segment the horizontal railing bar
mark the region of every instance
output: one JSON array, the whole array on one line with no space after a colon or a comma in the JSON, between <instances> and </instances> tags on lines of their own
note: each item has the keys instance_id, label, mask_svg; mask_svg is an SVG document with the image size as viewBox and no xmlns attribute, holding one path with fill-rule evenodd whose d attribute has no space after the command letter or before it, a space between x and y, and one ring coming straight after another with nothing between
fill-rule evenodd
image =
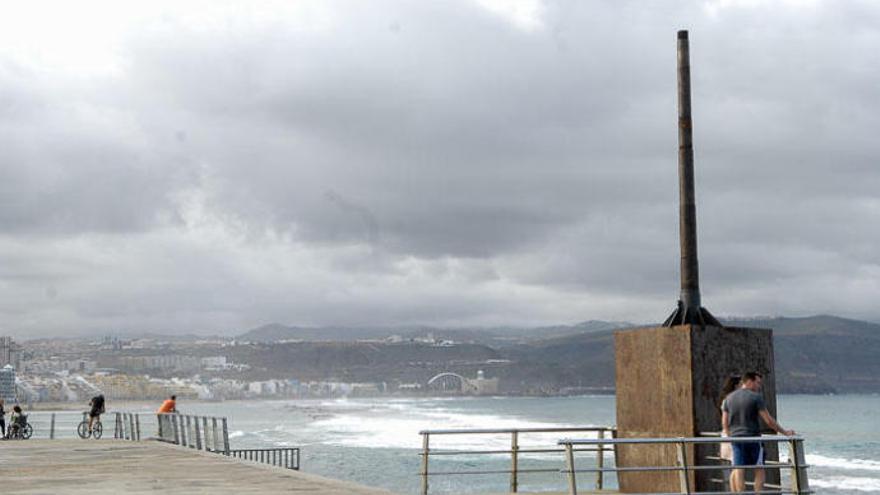
<instances>
[{"instance_id":1,"label":"horizontal railing bar","mask_svg":"<svg viewBox=\"0 0 880 495\"><path fill-rule=\"evenodd\" d=\"M765 465L777 467L775 466L784 466L785 464L779 461L771 460L765 460ZM704 458L708 460L721 461L728 461L730 460L717 456L707 456ZM766 482L765 485L766 487Z\"/></svg>"},{"instance_id":2,"label":"horizontal railing bar","mask_svg":"<svg viewBox=\"0 0 880 495\"><path fill-rule=\"evenodd\" d=\"M526 453L544 453L565 452L565 449L524 449L520 448L517 452L521 454ZM577 452L613 452L615 449L607 448L573 448L572 451ZM507 451L509 454L510 450Z\"/></svg>"},{"instance_id":3,"label":"horizontal railing bar","mask_svg":"<svg viewBox=\"0 0 880 495\"><path fill-rule=\"evenodd\" d=\"M602 427L562 427L560 428L543 428L501 429L457 429L423 430L418 433L421 435L445 435L468 434L493 434L516 433L546 433L563 432L586 431L614 431L614 428Z\"/></svg>"},{"instance_id":4,"label":"horizontal railing bar","mask_svg":"<svg viewBox=\"0 0 880 495\"><path fill-rule=\"evenodd\" d=\"M262 452L283 451L295 451L300 450L300 448L294 447L282 447L280 448L268 448L246 449L230 449L230 452Z\"/></svg>"},{"instance_id":5,"label":"horizontal railing bar","mask_svg":"<svg viewBox=\"0 0 880 495\"><path fill-rule=\"evenodd\" d=\"M762 442L780 442L803 441L803 437L795 436L763 436L761 437L722 437L714 438L702 437L660 438L651 439L647 438L621 438L599 439L562 439L557 442L561 445L585 445L606 444L610 445L625 444L678 444L682 443L691 444L745 443Z\"/></svg>"},{"instance_id":6,"label":"horizontal railing bar","mask_svg":"<svg viewBox=\"0 0 880 495\"><path fill-rule=\"evenodd\" d=\"M468 450L430 450L427 454L424 452L418 452L418 456L451 455L484 454L511 454L513 451L509 449L507 450L486 450L482 451ZM565 449L517 449L517 454L546 453L558 453L565 452ZM601 449L593 448L582 448L578 449L571 449L575 452L613 452L613 449L605 448Z\"/></svg>"},{"instance_id":7,"label":"horizontal railing bar","mask_svg":"<svg viewBox=\"0 0 880 495\"><path fill-rule=\"evenodd\" d=\"M727 471L737 469L768 469L766 465L719 466L718 466L695 465L693 466L655 466L633 467L597 468L588 468L576 469L575 472L636 472L667 471L691 471L714 470ZM786 468L790 469L796 467L792 464L784 464L770 468L771 469ZM566 469L562 469L558 472L565 473L571 472ZM808 468L811 466L804 466L798 465L799 468Z\"/></svg>"},{"instance_id":8,"label":"horizontal railing bar","mask_svg":"<svg viewBox=\"0 0 880 495\"><path fill-rule=\"evenodd\" d=\"M443 475L465 475L502 474L508 474L512 472L511 470L499 470L497 471L445 471L431 472L427 473L428 476ZM531 469L517 469L517 472L522 473L558 473L559 469L539 468L533 468Z\"/></svg>"},{"instance_id":9,"label":"horizontal railing bar","mask_svg":"<svg viewBox=\"0 0 880 495\"><path fill-rule=\"evenodd\" d=\"M476 475L499 474L506 474L510 473L510 470L488 470L484 471L471 471L463 472L447 471L429 472L427 476L442 475Z\"/></svg>"}]
</instances>

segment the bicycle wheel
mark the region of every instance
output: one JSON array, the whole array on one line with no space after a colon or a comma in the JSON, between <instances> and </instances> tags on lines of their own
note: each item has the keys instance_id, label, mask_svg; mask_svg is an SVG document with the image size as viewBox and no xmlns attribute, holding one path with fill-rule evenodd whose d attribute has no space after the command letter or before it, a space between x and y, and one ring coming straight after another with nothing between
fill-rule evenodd
<instances>
[{"instance_id":1,"label":"bicycle wheel","mask_svg":"<svg viewBox=\"0 0 880 495\"><path fill-rule=\"evenodd\" d=\"M83 420L77 427L77 432L80 438L85 439L89 437L88 425L88 421Z\"/></svg>"},{"instance_id":2,"label":"bicycle wheel","mask_svg":"<svg viewBox=\"0 0 880 495\"><path fill-rule=\"evenodd\" d=\"M92 435L94 439L100 439L102 435L102 425L100 421L96 421L93 426L93 428Z\"/></svg>"},{"instance_id":3,"label":"bicycle wheel","mask_svg":"<svg viewBox=\"0 0 880 495\"><path fill-rule=\"evenodd\" d=\"M29 439L33 434L33 429L32 425L28 423L23 429L22 434L22 439Z\"/></svg>"}]
</instances>

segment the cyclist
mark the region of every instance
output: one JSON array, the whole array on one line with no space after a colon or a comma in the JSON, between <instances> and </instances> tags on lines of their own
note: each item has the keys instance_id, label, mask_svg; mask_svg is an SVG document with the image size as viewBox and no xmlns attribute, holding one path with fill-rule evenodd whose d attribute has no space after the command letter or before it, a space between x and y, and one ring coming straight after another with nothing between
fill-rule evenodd
<instances>
[{"instance_id":1,"label":"cyclist","mask_svg":"<svg viewBox=\"0 0 880 495\"><path fill-rule=\"evenodd\" d=\"M100 422L100 417L105 411L105 399L103 394L99 394L91 399L89 403L90 408L89 415L88 430L91 434L93 428L93 424L96 420Z\"/></svg>"}]
</instances>

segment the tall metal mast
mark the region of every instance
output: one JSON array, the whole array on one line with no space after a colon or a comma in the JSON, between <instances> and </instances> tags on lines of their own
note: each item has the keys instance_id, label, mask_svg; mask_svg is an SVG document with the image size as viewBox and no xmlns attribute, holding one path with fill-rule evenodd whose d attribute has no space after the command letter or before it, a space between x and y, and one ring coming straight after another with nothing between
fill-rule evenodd
<instances>
[{"instance_id":1,"label":"tall metal mast","mask_svg":"<svg viewBox=\"0 0 880 495\"><path fill-rule=\"evenodd\" d=\"M680 214L681 284L680 298L676 309L665 322L664 326L688 324L721 326L717 319L701 306L699 283L694 175L692 129L689 48L688 31L680 30L677 35L678 81L677 85L679 124L679 180Z\"/></svg>"}]
</instances>

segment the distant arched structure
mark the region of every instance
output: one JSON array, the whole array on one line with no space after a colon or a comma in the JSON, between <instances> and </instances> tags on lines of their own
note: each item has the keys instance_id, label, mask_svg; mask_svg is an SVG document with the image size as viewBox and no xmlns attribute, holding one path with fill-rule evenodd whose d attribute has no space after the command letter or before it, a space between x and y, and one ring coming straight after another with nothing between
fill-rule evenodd
<instances>
[{"instance_id":1,"label":"distant arched structure","mask_svg":"<svg viewBox=\"0 0 880 495\"><path fill-rule=\"evenodd\" d=\"M427 382L427 388L430 390L450 392L464 392L467 382L465 378L458 374L450 372L444 372L436 375Z\"/></svg>"}]
</instances>

